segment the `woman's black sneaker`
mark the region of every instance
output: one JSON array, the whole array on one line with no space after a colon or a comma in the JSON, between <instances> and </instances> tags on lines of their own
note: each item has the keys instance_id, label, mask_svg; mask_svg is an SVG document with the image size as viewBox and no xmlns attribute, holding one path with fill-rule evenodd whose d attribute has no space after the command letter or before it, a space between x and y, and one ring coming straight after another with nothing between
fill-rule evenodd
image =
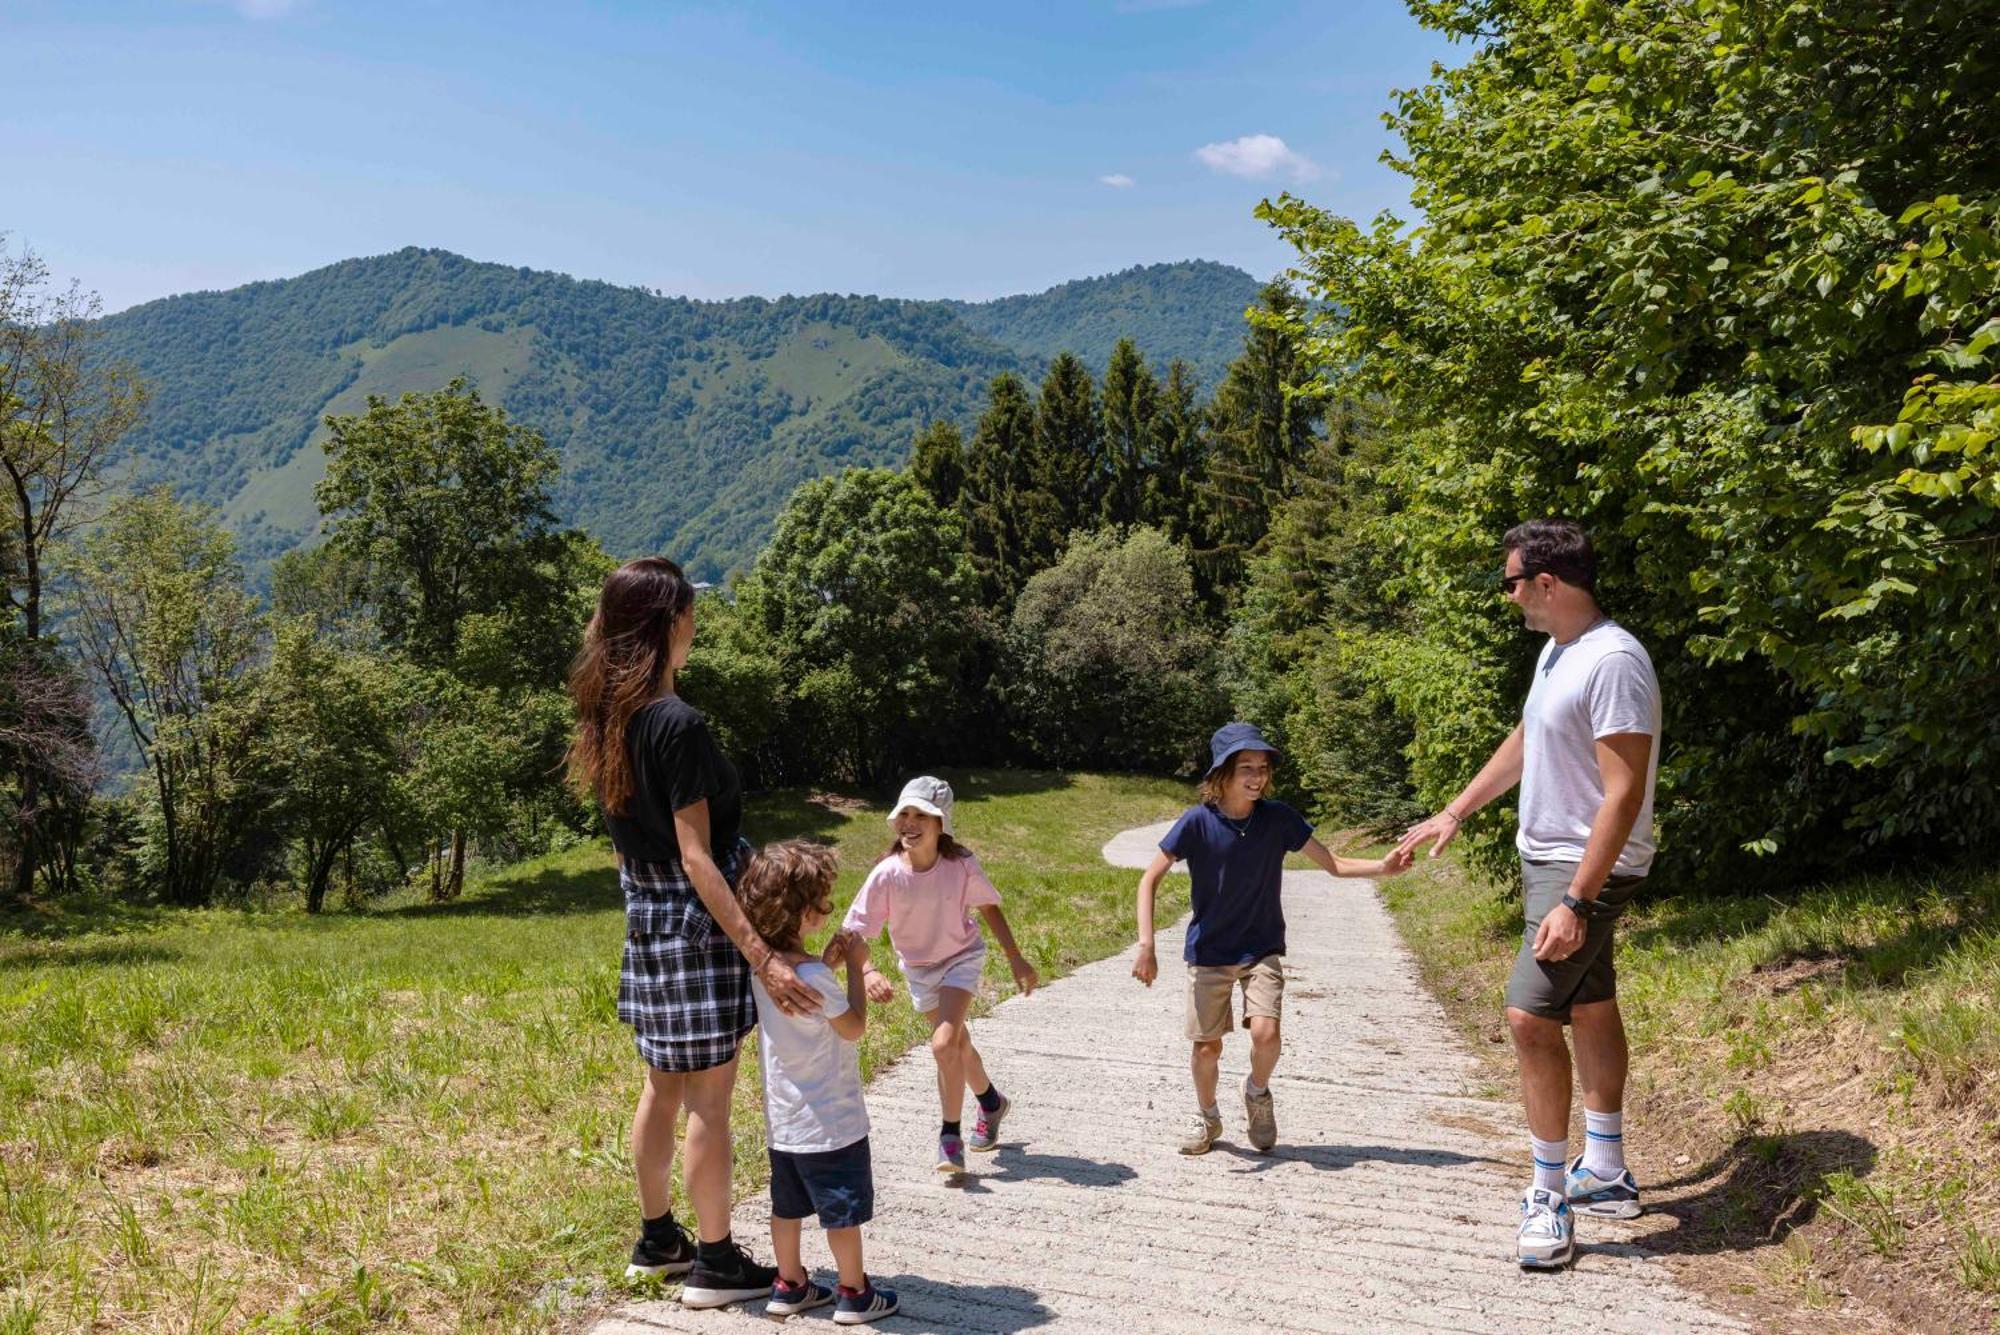
<instances>
[{"instance_id":1,"label":"woman's black sneaker","mask_svg":"<svg viewBox=\"0 0 2000 1335\"><path fill-rule=\"evenodd\" d=\"M735 1302L769 1297L778 1276L777 1267L758 1264L732 1239L717 1257L705 1257L698 1252L684 1282L681 1303L688 1308L715 1308Z\"/></svg>"},{"instance_id":2,"label":"woman's black sneaker","mask_svg":"<svg viewBox=\"0 0 2000 1335\"><path fill-rule=\"evenodd\" d=\"M664 1227L643 1232L633 1247L626 1274L627 1278L670 1276L683 1274L691 1268L695 1258L695 1246L683 1228L670 1218Z\"/></svg>"}]
</instances>

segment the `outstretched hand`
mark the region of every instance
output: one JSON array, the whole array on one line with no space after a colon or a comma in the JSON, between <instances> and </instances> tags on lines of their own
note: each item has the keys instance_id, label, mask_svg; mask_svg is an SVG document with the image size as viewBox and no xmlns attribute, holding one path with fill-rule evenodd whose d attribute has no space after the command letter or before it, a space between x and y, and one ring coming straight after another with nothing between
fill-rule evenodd
<instances>
[{"instance_id":1,"label":"outstretched hand","mask_svg":"<svg viewBox=\"0 0 2000 1335\"><path fill-rule=\"evenodd\" d=\"M1380 859L1380 874L1386 877L1397 875L1407 870L1413 863L1413 853L1399 846Z\"/></svg>"},{"instance_id":2,"label":"outstretched hand","mask_svg":"<svg viewBox=\"0 0 2000 1335\"><path fill-rule=\"evenodd\" d=\"M1407 857L1413 855L1415 849L1427 841L1432 842L1428 856L1434 858L1448 846L1458 834L1461 822L1448 812L1441 811L1410 827L1404 834L1391 855Z\"/></svg>"}]
</instances>

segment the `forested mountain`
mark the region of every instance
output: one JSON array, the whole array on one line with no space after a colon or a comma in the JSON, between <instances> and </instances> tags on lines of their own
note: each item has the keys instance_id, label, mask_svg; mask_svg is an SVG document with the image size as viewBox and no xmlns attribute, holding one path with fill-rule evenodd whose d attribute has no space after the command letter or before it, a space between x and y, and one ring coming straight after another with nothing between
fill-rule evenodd
<instances>
[{"instance_id":1,"label":"forested mountain","mask_svg":"<svg viewBox=\"0 0 2000 1335\"><path fill-rule=\"evenodd\" d=\"M986 382L1005 369L1035 374L1053 351L1071 348L1096 365L1128 331L1155 360L1184 357L1212 376L1242 337L1242 314L1256 287L1241 271L1206 263L1153 266L982 305L832 295L703 302L414 249L342 262L292 279L163 299L105 319L103 353L132 363L153 389L146 422L129 437L128 481L170 480L182 494L219 506L254 562L293 546L317 522L311 489L323 474L323 417L362 409L369 395L436 389L460 373L563 451L557 509L618 554L666 550L709 579L748 565L783 500L800 481L848 466L900 463L923 423L944 417L970 426Z\"/></svg>"},{"instance_id":2,"label":"forested mountain","mask_svg":"<svg viewBox=\"0 0 2000 1335\"><path fill-rule=\"evenodd\" d=\"M1260 283L1242 270L1206 260L1136 267L1112 275L1063 283L1042 293L1007 297L983 303L953 303L962 319L976 331L1042 364L1063 351L1076 353L1092 370L1101 372L1119 338L1129 338L1160 365L1177 356L1191 365L1201 386L1211 389L1243 347L1243 312L1257 301Z\"/></svg>"}]
</instances>

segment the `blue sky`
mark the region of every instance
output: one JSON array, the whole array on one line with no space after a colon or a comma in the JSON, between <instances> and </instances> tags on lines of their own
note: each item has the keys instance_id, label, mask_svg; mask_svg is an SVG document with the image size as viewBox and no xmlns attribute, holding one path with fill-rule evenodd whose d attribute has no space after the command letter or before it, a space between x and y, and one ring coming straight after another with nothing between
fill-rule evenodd
<instances>
[{"instance_id":1,"label":"blue sky","mask_svg":"<svg viewBox=\"0 0 2000 1335\"><path fill-rule=\"evenodd\" d=\"M1288 252L1249 212L1260 198L1286 188L1354 217L1407 208L1402 181L1375 160L1390 139L1379 118L1393 89L1421 83L1432 61L1465 55L1415 24L1399 0L1310 4L1180 0L1075 0L1071 3L472 4L459 0L136 0L130 3L10 1L0 231L103 296L108 311L175 292L291 275L338 259L414 245L701 297L828 291L981 299L1150 262L1200 257L1272 274Z\"/></svg>"}]
</instances>

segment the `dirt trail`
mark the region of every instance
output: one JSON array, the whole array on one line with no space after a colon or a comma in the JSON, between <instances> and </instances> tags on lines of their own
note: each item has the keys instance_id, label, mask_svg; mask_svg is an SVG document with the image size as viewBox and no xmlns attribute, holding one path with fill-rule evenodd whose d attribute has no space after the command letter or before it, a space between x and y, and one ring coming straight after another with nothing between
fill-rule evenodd
<instances>
[{"instance_id":1,"label":"dirt trail","mask_svg":"<svg viewBox=\"0 0 2000 1335\"><path fill-rule=\"evenodd\" d=\"M1162 979L1149 991L1129 978L1132 951L1088 966L1026 999L1010 999L972 1027L990 1071L1015 1102L999 1153L972 1158L965 1186L944 1186L931 1169L937 1116L933 1065L921 1051L881 1075L868 1090L879 1204L867 1236L871 1273L901 1294L903 1312L884 1329L998 1333L1045 1327L1126 1334L1266 1328L1337 1332L1390 1330L1655 1332L1741 1329L1675 1285L1665 1267L1636 1250L1615 1221L1582 1221L1578 1263L1566 1274L1523 1274L1509 1260L1524 1154L1517 1108L1477 1092L1474 1060L1447 1027L1369 884L1312 871L1285 873L1288 937L1285 1053L1274 1078L1280 1145L1268 1156L1247 1149L1239 1085L1247 1065L1247 1037L1231 1038L1222 1065L1225 1140L1201 1158L1177 1153L1179 1123L1191 1106L1179 973L1180 926L1159 933ZM599 1335L675 1330L714 1332L768 1322L757 1303L712 1313L655 1303L634 1305L594 1328ZM1144 866L1165 825L1120 834L1103 851L1115 866ZM767 1202L759 1195L737 1209L736 1232L768 1259ZM808 1224L807 1261L830 1284L830 1257ZM791 1320L832 1326L828 1308Z\"/></svg>"}]
</instances>

